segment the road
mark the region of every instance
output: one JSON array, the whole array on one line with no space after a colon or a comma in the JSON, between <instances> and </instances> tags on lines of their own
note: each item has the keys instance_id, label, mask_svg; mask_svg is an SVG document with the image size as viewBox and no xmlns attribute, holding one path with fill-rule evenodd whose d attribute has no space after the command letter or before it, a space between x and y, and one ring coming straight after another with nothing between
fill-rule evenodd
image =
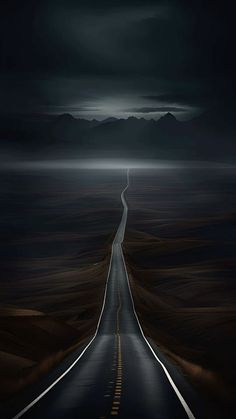
<instances>
[{"instance_id":1,"label":"road","mask_svg":"<svg viewBox=\"0 0 236 419\"><path fill-rule=\"evenodd\" d=\"M123 419L194 419L194 415L178 389L172 377L165 366L144 336L135 311L122 250L122 246L127 220L128 208L125 198L125 193L129 186L129 172L127 172L127 184L121 195L123 207L123 215L112 246L112 252L103 305L96 333L88 344L73 362L59 377L18 413L13 418L17 419L21 417L27 418L42 419L52 418L85 419L106 419L116 416Z\"/></svg>"}]
</instances>

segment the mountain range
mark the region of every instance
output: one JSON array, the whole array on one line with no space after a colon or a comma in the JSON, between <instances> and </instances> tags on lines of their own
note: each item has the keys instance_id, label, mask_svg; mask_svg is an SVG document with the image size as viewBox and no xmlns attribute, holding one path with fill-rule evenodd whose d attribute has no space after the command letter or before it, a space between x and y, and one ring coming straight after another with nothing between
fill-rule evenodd
<instances>
[{"instance_id":1,"label":"mountain range","mask_svg":"<svg viewBox=\"0 0 236 419\"><path fill-rule=\"evenodd\" d=\"M64 158L105 157L120 158L124 157L168 159L219 160L234 161L236 149L236 130L235 113L228 109L212 109L188 121L179 121L169 112L157 120L148 120L141 118L130 117L126 119L108 118L102 121L81 119L77 119L68 113L56 116L42 114L22 115L0 115L0 145L3 153L34 158Z\"/></svg>"}]
</instances>

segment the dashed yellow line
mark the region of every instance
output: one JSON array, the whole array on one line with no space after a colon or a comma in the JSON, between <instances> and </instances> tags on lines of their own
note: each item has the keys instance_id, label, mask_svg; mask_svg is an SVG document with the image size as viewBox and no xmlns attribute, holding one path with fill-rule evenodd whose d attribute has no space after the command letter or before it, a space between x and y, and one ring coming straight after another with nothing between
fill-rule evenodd
<instances>
[{"instance_id":1,"label":"dashed yellow line","mask_svg":"<svg viewBox=\"0 0 236 419\"><path fill-rule=\"evenodd\" d=\"M120 291L118 291L119 303L119 305L117 311L116 328L117 354L117 374L115 384L115 388L112 406L110 414L112 416L116 416L119 414L120 402L121 395L122 391L122 356L121 345L120 328L119 315L121 308L121 302Z\"/></svg>"},{"instance_id":2,"label":"dashed yellow line","mask_svg":"<svg viewBox=\"0 0 236 419\"><path fill-rule=\"evenodd\" d=\"M109 384L113 384L114 383L114 392L111 410L110 412L110 416L118 416L119 412L120 405L120 401L122 390L122 376L123 372L122 361L121 340L120 333L120 327L119 316L121 308L121 299L120 292L118 289L119 306L118 304L116 319L116 349L114 355L114 361L112 365L112 371L116 370L117 371L116 375L116 379L114 382L110 381ZM106 419L105 415L98 418L101 419ZM105 395L104 397L108 396L109 395Z\"/></svg>"}]
</instances>

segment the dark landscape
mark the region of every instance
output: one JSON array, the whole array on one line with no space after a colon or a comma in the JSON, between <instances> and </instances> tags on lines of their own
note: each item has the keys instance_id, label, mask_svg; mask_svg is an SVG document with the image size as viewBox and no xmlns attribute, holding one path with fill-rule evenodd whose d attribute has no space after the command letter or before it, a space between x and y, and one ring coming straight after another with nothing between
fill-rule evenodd
<instances>
[{"instance_id":1,"label":"dark landscape","mask_svg":"<svg viewBox=\"0 0 236 419\"><path fill-rule=\"evenodd\" d=\"M75 171L1 173L1 256L0 333L1 337L0 348L0 367L1 371L0 386L1 400L4 400L27 384L34 382L56 365L71 351L93 334L100 314L108 268L113 237L121 215L120 193L124 180L124 174L106 171Z\"/></svg>"},{"instance_id":2,"label":"dark landscape","mask_svg":"<svg viewBox=\"0 0 236 419\"><path fill-rule=\"evenodd\" d=\"M129 210L128 223L123 247L136 309L146 336L154 341L165 355L179 368L205 400L212 414L224 418L222 411L230 411L235 395L235 327L236 323L235 252L236 219L235 214L235 182L234 169L169 168L165 169L140 170L132 169L130 173L130 185L127 195ZM100 314L108 268L112 241L121 216L120 194L125 181L125 170L54 170L26 171L2 172L1 249L1 267L2 271L0 323L1 337L1 400L5 401L24 388L39 380L93 334Z\"/></svg>"},{"instance_id":3,"label":"dark landscape","mask_svg":"<svg viewBox=\"0 0 236 419\"><path fill-rule=\"evenodd\" d=\"M230 414L236 391L235 362L236 298L235 275L236 271L235 256L236 222L235 206L236 202L235 188L236 184L234 170L196 170L181 169L177 170L132 171L130 188L128 192L129 216L124 248L136 307L146 335L153 339L159 346L182 370L207 401L215 407L211 417L225 417L226 411Z\"/></svg>"},{"instance_id":4,"label":"dark landscape","mask_svg":"<svg viewBox=\"0 0 236 419\"><path fill-rule=\"evenodd\" d=\"M116 416L120 419L233 419L235 415L236 383L236 117L235 6L234 2L173 0L9 0L1 2L0 25L0 388L0 417L5 419L107 419Z\"/></svg>"}]
</instances>

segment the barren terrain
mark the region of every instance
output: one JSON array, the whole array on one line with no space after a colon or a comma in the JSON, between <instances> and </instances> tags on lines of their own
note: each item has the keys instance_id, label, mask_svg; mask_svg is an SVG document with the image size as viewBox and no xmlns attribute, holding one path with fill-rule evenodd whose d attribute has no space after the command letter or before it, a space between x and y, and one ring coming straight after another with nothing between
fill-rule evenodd
<instances>
[{"instance_id":1,"label":"barren terrain","mask_svg":"<svg viewBox=\"0 0 236 419\"><path fill-rule=\"evenodd\" d=\"M235 173L229 170L215 171L186 170L163 170L148 172L131 172L131 183L127 196L129 208L129 216L124 248L136 307L146 334L150 337L182 368L184 372L208 401L217 407L218 411L230 406L236 395L235 357L236 347L236 289L235 276L236 270L235 251L236 229L236 197L235 190L236 182Z\"/></svg>"},{"instance_id":2,"label":"barren terrain","mask_svg":"<svg viewBox=\"0 0 236 419\"><path fill-rule=\"evenodd\" d=\"M65 171L20 172L2 173L1 182L1 214L0 225L1 235L0 252L1 256L0 331L0 390L1 398L4 399L25 385L32 382L46 372L66 355L69 349L74 347L93 334L100 313L108 267L112 240L121 216L120 192L125 180L124 174L114 172L69 170Z\"/></svg>"}]
</instances>

